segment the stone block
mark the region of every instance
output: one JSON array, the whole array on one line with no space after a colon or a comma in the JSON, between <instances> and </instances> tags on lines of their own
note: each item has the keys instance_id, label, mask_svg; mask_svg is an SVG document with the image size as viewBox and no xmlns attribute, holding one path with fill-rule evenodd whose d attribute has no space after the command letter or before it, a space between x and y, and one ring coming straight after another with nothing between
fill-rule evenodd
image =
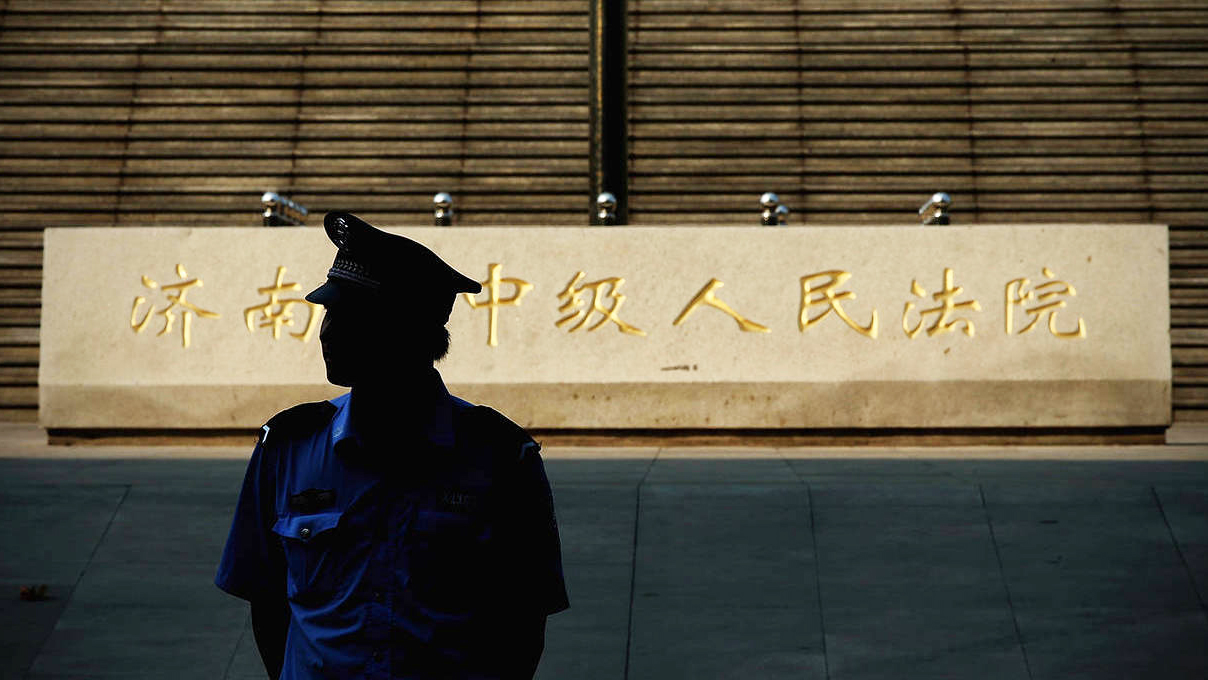
<instances>
[{"instance_id":1,"label":"stone block","mask_svg":"<svg viewBox=\"0 0 1208 680\"><path fill-rule=\"evenodd\" d=\"M545 428L1026 428L1163 426L1170 422L1171 396L1167 231L1152 225L959 227L645 228L418 228L405 230L487 288L480 296L458 299L449 323L454 348L440 368L453 391L473 401L492 404L525 426ZM335 251L321 229L97 229L47 229L41 331L40 420L47 429L124 429L254 428L283 407L340 393L325 383L316 327L322 312L299 299L322 281ZM404 332L413 290L382 303L382 333Z\"/></svg>"}]
</instances>

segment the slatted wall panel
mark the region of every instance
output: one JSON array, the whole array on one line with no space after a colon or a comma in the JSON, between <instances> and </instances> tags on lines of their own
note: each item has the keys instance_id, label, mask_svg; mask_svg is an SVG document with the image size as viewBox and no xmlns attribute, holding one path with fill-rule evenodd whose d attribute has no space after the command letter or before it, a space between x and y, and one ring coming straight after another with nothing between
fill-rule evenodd
<instances>
[{"instance_id":1,"label":"slatted wall panel","mask_svg":"<svg viewBox=\"0 0 1208 680\"><path fill-rule=\"evenodd\" d=\"M790 224L914 224L916 208L938 189L953 194L955 223L1078 222L1156 222L1172 224L1171 285L1176 418L1208 420L1208 95L1208 4L1200 0L859 0L630 0L631 223L758 224L758 195L772 189L794 210Z\"/></svg>"},{"instance_id":2,"label":"slatted wall panel","mask_svg":"<svg viewBox=\"0 0 1208 680\"><path fill-rule=\"evenodd\" d=\"M35 401L42 227L53 225L255 224L257 195L267 188L289 193L318 211L353 206L385 224L427 223L431 193L446 189L457 196L461 223L581 224L586 183L587 3L551 0L403 2L339 1L0 0L0 371L0 418L30 418ZM1017 0L1013 2L905 0L631 0L631 218L635 224L754 223L759 193L775 189L794 210L793 223L863 224L910 221L919 202L939 188L955 195L957 222L1070 221L1154 221L1172 224L1172 320L1178 418L1208 417L1208 201L1203 190L1208 154L1208 8L1201 0Z\"/></svg>"},{"instance_id":3,"label":"slatted wall panel","mask_svg":"<svg viewBox=\"0 0 1208 680\"><path fill-rule=\"evenodd\" d=\"M248 226L259 224L259 195L270 188L289 195L317 212L351 207L378 224L431 224L431 195L451 191L461 224L586 224L587 168L588 6L579 0L460 0L381 2L370 0L0 0L0 324L0 418L31 419L35 405L42 227L50 226L157 225Z\"/></svg>"}]
</instances>

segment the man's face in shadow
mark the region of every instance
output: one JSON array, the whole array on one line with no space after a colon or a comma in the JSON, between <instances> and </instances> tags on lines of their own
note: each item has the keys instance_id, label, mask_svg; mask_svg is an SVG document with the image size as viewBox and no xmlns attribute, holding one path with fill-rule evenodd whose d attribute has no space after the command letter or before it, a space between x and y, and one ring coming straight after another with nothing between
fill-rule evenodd
<instances>
[{"instance_id":1,"label":"man's face in shadow","mask_svg":"<svg viewBox=\"0 0 1208 680\"><path fill-rule=\"evenodd\" d=\"M430 367L447 353L449 342L449 335L442 322L428 319L422 314L400 313L386 296L377 293L348 290L343 292L339 300L325 305L325 311L319 334L328 381L335 385L350 387L376 382L385 382L403 374Z\"/></svg>"}]
</instances>

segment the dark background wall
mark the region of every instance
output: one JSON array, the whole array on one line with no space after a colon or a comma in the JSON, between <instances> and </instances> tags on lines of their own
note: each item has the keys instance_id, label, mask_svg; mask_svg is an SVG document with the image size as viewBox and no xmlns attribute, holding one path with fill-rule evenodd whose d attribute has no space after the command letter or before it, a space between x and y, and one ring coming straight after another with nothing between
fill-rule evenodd
<instances>
[{"instance_id":1,"label":"dark background wall","mask_svg":"<svg viewBox=\"0 0 1208 680\"><path fill-rule=\"evenodd\" d=\"M0 419L34 418L42 229L47 226L257 225L260 192L280 190L316 211L350 207L385 225L431 224L431 194L453 192L461 225L588 223L589 3L577 0L396 2L350 1L0 0ZM756 224L759 193L773 189L793 210L790 224L905 224L932 191L952 193L956 224L1036 222L1158 222L1172 225L1171 286L1176 415L1183 420L1208 418L1208 45L1208 6L1200 0L882 0L629 0L629 203L631 224Z\"/></svg>"}]
</instances>

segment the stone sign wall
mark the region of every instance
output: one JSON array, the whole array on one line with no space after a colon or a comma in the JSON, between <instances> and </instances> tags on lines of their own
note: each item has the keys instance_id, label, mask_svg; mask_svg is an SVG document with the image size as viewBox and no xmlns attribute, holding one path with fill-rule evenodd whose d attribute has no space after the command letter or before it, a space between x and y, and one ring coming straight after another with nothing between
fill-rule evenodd
<instances>
[{"instance_id":1,"label":"stone sign wall","mask_svg":"<svg viewBox=\"0 0 1208 680\"><path fill-rule=\"evenodd\" d=\"M483 282L483 293L457 300L451 319L452 351L439 367L454 394L495 406L526 426L548 428L887 428L1155 426L1170 422L1170 373L1167 229L1153 225L1029 226L958 227L636 228L418 228L396 231L427 244L462 272ZM46 230L39 415L45 428L254 428L284 406L340 393L325 383L317 331L322 311L300 299L324 277L335 251L320 228L245 229L99 228ZM416 290L385 301L375 313L382 333L404 333Z\"/></svg>"}]
</instances>

